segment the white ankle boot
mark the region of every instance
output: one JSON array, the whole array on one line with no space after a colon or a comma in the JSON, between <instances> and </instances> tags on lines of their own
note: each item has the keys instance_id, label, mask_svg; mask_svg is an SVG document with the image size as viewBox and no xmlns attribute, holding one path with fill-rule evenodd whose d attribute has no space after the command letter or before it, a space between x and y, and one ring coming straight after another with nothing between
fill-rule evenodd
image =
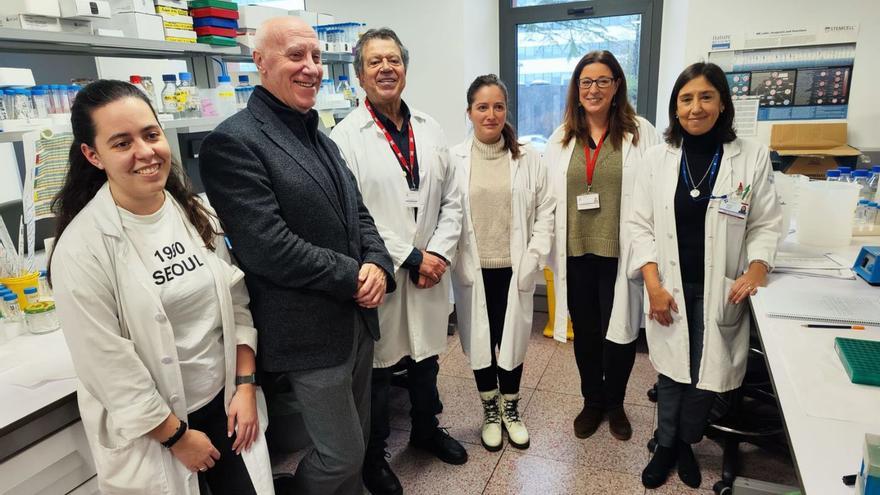
<instances>
[{"instance_id":1,"label":"white ankle boot","mask_svg":"<svg viewBox=\"0 0 880 495\"><path fill-rule=\"evenodd\" d=\"M499 397L503 426L507 431L510 443L514 447L520 449L525 449L529 447L529 434L519 415L518 404L520 398L519 394L504 394Z\"/></svg>"},{"instance_id":2,"label":"white ankle boot","mask_svg":"<svg viewBox=\"0 0 880 495\"><path fill-rule=\"evenodd\" d=\"M492 452L500 450L502 446L502 430L498 399L498 389L488 392L480 392L480 397L482 402L484 417L481 432L481 444L488 450Z\"/></svg>"}]
</instances>

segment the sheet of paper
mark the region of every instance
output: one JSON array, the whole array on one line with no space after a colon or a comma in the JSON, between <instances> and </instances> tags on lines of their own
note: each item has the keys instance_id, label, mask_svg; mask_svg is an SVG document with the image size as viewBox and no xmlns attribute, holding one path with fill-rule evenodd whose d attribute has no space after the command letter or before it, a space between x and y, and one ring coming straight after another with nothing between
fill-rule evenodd
<instances>
[{"instance_id":1,"label":"sheet of paper","mask_svg":"<svg viewBox=\"0 0 880 495\"><path fill-rule=\"evenodd\" d=\"M812 256L800 254L788 253L778 253L775 262L775 269L785 268L790 269L808 269L817 270L821 269L834 270L838 270L844 267L832 259L826 256Z\"/></svg>"},{"instance_id":2,"label":"sheet of paper","mask_svg":"<svg viewBox=\"0 0 880 495\"><path fill-rule=\"evenodd\" d=\"M755 136L757 132L758 110L760 98L758 96L750 97L741 96L740 98L734 101L735 117L734 125L737 135L742 136Z\"/></svg>"}]
</instances>

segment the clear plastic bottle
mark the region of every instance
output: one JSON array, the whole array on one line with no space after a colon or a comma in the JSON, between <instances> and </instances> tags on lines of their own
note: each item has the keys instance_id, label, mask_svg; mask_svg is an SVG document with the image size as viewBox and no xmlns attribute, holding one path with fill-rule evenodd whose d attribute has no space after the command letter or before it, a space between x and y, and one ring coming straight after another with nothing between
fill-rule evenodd
<instances>
[{"instance_id":1,"label":"clear plastic bottle","mask_svg":"<svg viewBox=\"0 0 880 495\"><path fill-rule=\"evenodd\" d=\"M176 95L177 89L176 85L177 79L176 74L163 74L162 78L164 83L164 87L161 93L162 105L162 113L173 115L176 119L180 117L177 108L177 99Z\"/></svg>"},{"instance_id":2,"label":"clear plastic bottle","mask_svg":"<svg viewBox=\"0 0 880 495\"><path fill-rule=\"evenodd\" d=\"M830 182L833 181L840 181L840 171L836 169L830 169L826 171L826 176L825 180Z\"/></svg>"},{"instance_id":3,"label":"clear plastic bottle","mask_svg":"<svg viewBox=\"0 0 880 495\"><path fill-rule=\"evenodd\" d=\"M48 98L45 90L39 89L31 89L31 95L32 103L34 110L34 116L38 118L48 118Z\"/></svg>"},{"instance_id":4,"label":"clear plastic bottle","mask_svg":"<svg viewBox=\"0 0 880 495\"><path fill-rule=\"evenodd\" d=\"M9 119L15 119L14 100L14 90L10 89L3 89L2 92L2 99L4 103L5 115L4 120Z\"/></svg>"},{"instance_id":5,"label":"clear plastic bottle","mask_svg":"<svg viewBox=\"0 0 880 495\"><path fill-rule=\"evenodd\" d=\"M70 109L69 100L67 94L67 89L65 85L56 84L50 86L56 106L56 113L70 113Z\"/></svg>"},{"instance_id":6,"label":"clear plastic bottle","mask_svg":"<svg viewBox=\"0 0 880 495\"><path fill-rule=\"evenodd\" d=\"M145 94L153 108L157 110L157 105L155 99L155 94L147 89L147 88L144 84L142 76L137 75L130 75L130 83L135 86Z\"/></svg>"},{"instance_id":7,"label":"clear plastic bottle","mask_svg":"<svg viewBox=\"0 0 880 495\"><path fill-rule=\"evenodd\" d=\"M868 186L871 191L871 199L876 195L878 188L878 184L880 184L880 165L873 165L871 169L871 175L868 182Z\"/></svg>"},{"instance_id":8,"label":"clear plastic bottle","mask_svg":"<svg viewBox=\"0 0 880 495\"><path fill-rule=\"evenodd\" d=\"M67 94L69 103L72 108L76 97L81 88L79 85L73 84L67 86ZM145 83L148 79L151 89L151 93L155 98L155 90L152 86L151 78L144 76L143 79Z\"/></svg>"},{"instance_id":9,"label":"clear plastic bottle","mask_svg":"<svg viewBox=\"0 0 880 495\"><path fill-rule=\"evenodd\" d=\"M857 170L852 172L852 182L860 186L861 187L860 194L860 199L866 199L870 201L872 198L868 184L869 176L869 172L866 170Z\"/></svg>"},{"instance_id":10,"label":"clear plastic bottle","mask_svg":"<svg viewBox=\"0 0 880 495\"><path fill-rule=\"evenodd\" d=\"M348 77L344 75L337 76L339 82L336 88L336 93L344 95L344 98L350 102L352 106L356 106L356 98L352 89L348 81Z\"/></svg>"},{"instance_id":11,"label":"clear plastic bottle","mask_svg":"<svg viewBox=\"0 0 880 495\"><path fill-rule=\"evenodd\" d=\"M854 218L856 226L864 226L867 221L867 212L869 201L865 199L859 199Z\"/></svg>"},{"instance_id":12,"label":"clear plastic bottle","mask_svg":"<svg viewBox=\"0 0 880 495\"><path fill-rule=\"evenodd\" d=\"M41 270L39 273L38 286L39 300L53 300L53 292L50 284L48 280L48 275L47 270Z\"/></svg>"},{"instance_id":13,"label":"clear plastic bottle","mask_svg":"<svg viewBox=\"0 0 880 495\"><path fill-rule=\"evenodd\" d=\"M10 119L9 113L7 109L8 107L8 100L5 94L5 90L0 90L0 120L6 120Z\"/></svg>"},{"instance_id":14,"label":"clear plastic bottle","mask_svg":"<svg viewBox=\"0 0 880 495\"><path fill-rule=\"evenodd\" d=\"M36 287L27 287L23 289L24 297L25 295L26 307L37 303L39 299L38 288Z\"/></svg>"},{"instance_id":15,"label":"clear plastic bottle","mask_svg":"<svg viewBox=\"0 0 880 495\"><path fill-rule=\"evenodd\" d=\"M232 85L230 76L226 75L220 75L218 78L217 94L218 102L218 113L222 116L227 116L236 112L237 108L237 96L235 89Z\"/></svg>"},{"instance_id":16,"label":"clear plastic bottle","mask_svg":"<svg viewBox=\"0 0 880 495\"><path fill-rule=\"evenodd\" d=\"M867 203L865 209L865 224L869 226L875 226L877 219L878 203L871 201Z\"/></svg>"},{"instance_id":17,"label":"clear plastic bottle","mask_svg":"<svg viewBox=\"0 0 880 495\"><path fill-rule=\"evenodd\" d=\"M840 182L852 182L852 168L850 167L841 166L837 168L840 172Z\"/></svg>"},{"instance_id":18,"label":"clear plastic bottle","mask_svg":"<svg viewBox=\"0 0 880 495\"><path fill-rule=\"evenodd\" d=\"M22 321L22 312L18 302L18 296L14 293L9 292L3 296L3 303L4 301L3 311L5 319L13 321Z\"/></svg>"},{"instance_id":19,"label":"clear plastic bottle","mask_svg":"<svg viewBox=\"0 0 880 495\"><path fill-rule=\"evenodd\" d=\"M201 117L200 106L200 98L198 88L192 83L192 75L186 71L179 73L180 82L177 90L181 90L185 93L182 111L185 117L190 118L196 118ZM181 108L180 94L178 92L178 108Z\"/></svg>"},{"instance_id":20,"label":"clear plastic bottle","mask_svg":"<svg viewBox=\"0 0 880 495\"><path fill-rule=\"evenodd\" d=\"M23 89L14 89L14 101L13 106L15 113L15 119L22 119L26 120L32 118L33 113L30 98L30 91Z\"/></svg>"}]
</instances>

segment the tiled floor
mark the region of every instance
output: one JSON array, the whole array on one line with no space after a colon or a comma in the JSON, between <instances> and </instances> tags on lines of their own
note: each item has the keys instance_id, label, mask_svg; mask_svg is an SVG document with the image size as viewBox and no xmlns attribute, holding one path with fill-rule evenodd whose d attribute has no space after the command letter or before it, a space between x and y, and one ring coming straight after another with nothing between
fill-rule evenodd
<instances>
[{"instance_id":1,"label":"tiled floor","mask_svg":"<svg viewBox=\"0 0 880 495\"><path fill-rule=\"evenodd\" d=\"M479 435L482 413L472 374L456 336L449 338L447 350L440 358L439 390L445 408L439 422L468 449L470 459L464 466L447 465L407 446L409 425L408 398L403 389L392 389L392 434L389 441L392 466L408 494L430 495L487 494L621 494L712 494L712 485L720 479L721 448L708 438L694 447L704 472L700 490L693 490L680 483L674 473L667 484L659 490L645 490L640 481L640 473L650 457L646 445L656 425L656 406L647 399L645 391L656 381L656 374L645 353L639 351L629 385L626 408L635 432L629 442L621 442L611 436L605 423L590 439L580 440L573 436L572 421L582 407L577 370L571 345L559 343L540 335L548 315L536 313L532 337L525 364L522 385L521 413L530 433L532 445L526 450L518 450L506 445L500 452L490 453L480 445ZM796 486L796 477L790 460L744 444L740 447L742 464L741 475ZM300 456L296 455L276 461L275 472L293 470Z\"/></svg>"}]
</instances>

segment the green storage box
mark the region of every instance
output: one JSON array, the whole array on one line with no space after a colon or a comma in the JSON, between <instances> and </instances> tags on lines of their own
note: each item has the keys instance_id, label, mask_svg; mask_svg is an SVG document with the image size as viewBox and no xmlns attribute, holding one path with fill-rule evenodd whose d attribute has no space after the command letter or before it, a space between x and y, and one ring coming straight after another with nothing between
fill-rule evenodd
<instances>
[{"instance_id":1,"label":"green storage box","mask_svg":"<svg viewBox=\"0 0 880 495\"><path fill-rule=\"evenodd\" d=\"M234 2L227 1L221 0L190 0L189 3L190 8L200 8L211 7L223 9L232 10L238 11L238 4Z\"/></svg>"},{"instance_id":2,"label":"green storage box","mask_svg":"<svg viewBox=\"0 0 880 495\"><path fill-rule=\"evenodd\" d=\"M201 36L197 37L197 42L202 43L219 46L237 46L237 41L233 38L229 38L220 36L212 35L207 36Z\"/></svg>"},{"instance_id":3,"label":"green storage box","mask_svg":"<svg viewBox=\"0 0 880 495\"><path fill-rule=\"evenodd\" d=\"M837 337L835 337L835 349L852 382L858 384L880 386L880 341L875 341Z\"/></svg>"}]
</instances>

